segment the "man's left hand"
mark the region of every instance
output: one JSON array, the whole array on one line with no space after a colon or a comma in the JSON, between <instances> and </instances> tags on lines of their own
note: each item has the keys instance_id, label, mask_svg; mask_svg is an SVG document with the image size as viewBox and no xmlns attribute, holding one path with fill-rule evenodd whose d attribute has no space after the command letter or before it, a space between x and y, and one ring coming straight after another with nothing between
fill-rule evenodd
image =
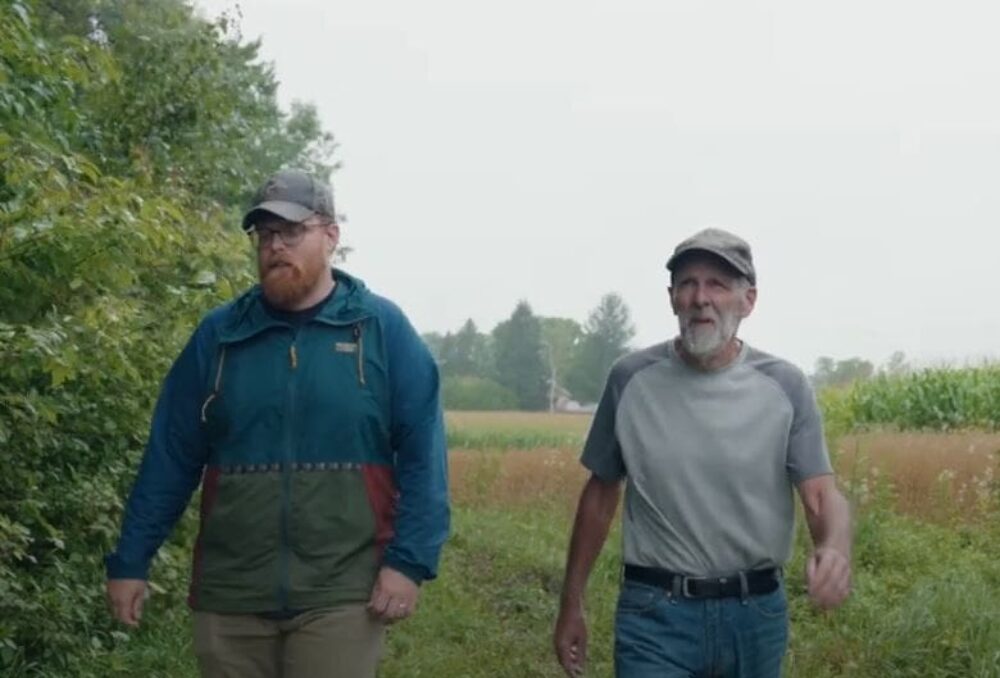
<instances>
[{"instance_id":1,"label":"man's left hand","mask_svg":"<svg viewBox=\"0 0 1000 678\"><path fill-rule=\"evenodd\" d=\"M419 593L419 586L412 580L400 572L389 567L382 567L376 580L368 606L369 611L383 622L390 623L403 619L411 615L414 611Z\"/></svg>"},{"instance_id":2,"label":"man's left hand","mask_svg":"<svg viewBox=\"0 0 1000 678\"><path fill-rule=\"evenodd\" d=\"M851 581L851 568L849 559L840 551L834 548L826 546L820 546L812 553L807 562L806 577L808 593L812 602L822 609L831 609L840 606L850 593Z\"/></svg>"}]
</instances>

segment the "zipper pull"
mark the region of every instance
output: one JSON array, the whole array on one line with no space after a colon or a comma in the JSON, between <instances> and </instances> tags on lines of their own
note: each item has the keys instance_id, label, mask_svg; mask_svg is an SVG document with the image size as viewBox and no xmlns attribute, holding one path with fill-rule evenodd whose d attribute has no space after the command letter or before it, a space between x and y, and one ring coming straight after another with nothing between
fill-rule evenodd
<instances>
[{"instance_id":1,"label":"zipper pull","mask_svg":"<svg viewBox=\"0 0 1000 678\"><path fill-rule=\"evenodd\" d=\"M294 371L297 367L297 355L296 348L295 344L291 344L289 349L290 357L290 361L291 367Z\"/></svg>"}]
</instances>

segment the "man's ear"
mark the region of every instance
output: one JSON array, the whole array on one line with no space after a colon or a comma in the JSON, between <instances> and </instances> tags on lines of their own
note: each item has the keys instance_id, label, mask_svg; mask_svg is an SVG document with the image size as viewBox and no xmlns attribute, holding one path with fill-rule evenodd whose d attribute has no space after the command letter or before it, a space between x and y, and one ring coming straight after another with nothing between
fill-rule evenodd
<instances>
[{"instance_id":1,"label":"man's ear","mask_svg":"<svg viewBox=\"0 0 1000 678\"><path fill-rule=\"evenodd\" d=\"M325 226L329 244L328 251L328 256L332 256L339 244L339 240L340 234L339 225L335 223Z\"/></svg>"},{"instance_id":2,"label":"man's ear","mask_svg":"<svg viewBox=\"0 0 1000 678\"><path fill-rule=\"evenodd\" d=\"M757 289L754 285L745 290L744 303L744 308L742 316L744 318L750 315L754 308L757 298Z\"/></svg>"},{"instance_id":3,"label":"man's ear","mask_svg":"<svg viewBox=\"0 0 1000 678\"><path fill-rule=\"evenodd\" d=\"M675 316L677 315L677 311L676 306L674 300L674 296L673 294L674 290L672 286L668 286L668 295L671 308L672 311Z\"/></svg>"}]
</instances>

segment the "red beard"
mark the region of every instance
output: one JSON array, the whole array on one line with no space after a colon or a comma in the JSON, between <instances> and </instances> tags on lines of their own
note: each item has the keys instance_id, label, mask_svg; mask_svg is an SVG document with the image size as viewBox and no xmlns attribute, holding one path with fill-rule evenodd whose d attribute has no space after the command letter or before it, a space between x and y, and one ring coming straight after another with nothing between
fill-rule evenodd
<instances>
[{"instance_id":1,"label":"red beard","mask_svg":"<svg viewBox=\"0 0 1000 678\"><path fill-rule=\"evenodd\" d=\"M259 264L259 271L261 286L266 300L275 308L283 310L292 310L317 287L323 274L327 271L325 260L319 256L318 260L306 259L301 266L290 261L270 262L265 271L263 263Z\"/></svg>"}]
</instances>

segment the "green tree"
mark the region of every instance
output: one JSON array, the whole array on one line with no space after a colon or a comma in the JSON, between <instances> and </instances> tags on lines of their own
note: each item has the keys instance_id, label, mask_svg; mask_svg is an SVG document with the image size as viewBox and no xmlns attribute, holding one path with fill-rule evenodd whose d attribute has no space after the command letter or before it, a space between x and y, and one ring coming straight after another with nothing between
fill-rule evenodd
<instances>
[{"instance_id":1,"label":"green tree","mask_svg":"<svg viewBox=\"0 0 1000 678\"><path fill-rule=\"evenodd\" d=\"M527 410L541 410L546 408L548 403L548 371L543 354L542 333L540 320L532 311L527 301L522 300L517 305L510 318L498 324L492 332L498 382L513 392L517 396L519 408Z\"/></svg>"},{"instance_id":2,"label":"green tree","mask_svg":"<svg viewBox=\"0 0 1000 678\"><path fill-rule=\"evenodd\" d=\"M278 109L271 70L258 62L256 45L241 45L226 35L227 27L198 19L184 1L22 0L0 3L0 280L0 446L4 451L4 473L0 475L0 675L77 675L78 661L118 643L102 597L102 556L113 545L124 489L142 450L153 400L167 368L203 313L252 283L252 258L246 238L233 226L244 196L265 173L281 165L327 160L333 142L308 111L286 115ZM172 558L169 545L152 573L154 590L181 591L187 575L186 558Z\"/></svg>"},{"instance_id":3,"label":"green tree","mask_svg":"<svg viewBox=\"0 0 1000 678\"><path fill-rule=\"evenodd\" d=\"M456 334L448 333L441 340L439 347L439 358L442 374L458 376L473 376L489 378L493 372L488 337L480 333L472 320L468 319Z\"/></svg>"},{"instance_id":4,"label":"green tree","mask_svg":"<svg viewBox=\"0 0 1000 678\"><path fill-rule=\"evenodd\" d=\"M613 363L628 351L628 342L633 338L635 331L628 308L621 296L616 293L609 293L604 295L597 306L592 310L584 327L585 334L575 357L574 365L567 375L567 386L576 399L582 402L594 402L599 398L605 381Z\"/></svg>"},{"instance_id":5,"label":"green tree","mask_svg":"<svg viewBox=\"0 0 1000 678\"><path fill-rule=\"evenodd\" d=\"M244 204L265 177L285 164L297 165L327 177L334 168L329 161L335 146L332 135L322 130L314 106L295 102L288 114L281 110L276 99L277 83L271 66L259 60L259 42L241 43L238 25L229 17L210 23L197 18L190 3L183 0L132 1L124 0L54 0L34 3L37 32L53 41L82 45L111 57L111 67L78 93L77 108L84 112L67 141L93 161L101 171L112 174L143 174L163 188L180 189L230 208Z\"/></svg>"},{"instance_id":6,"label":"green tree","mask_svg":"<svg viewBox=\"0 0 1000 678\"><path fill-rule=\"evenodd\" d=\"M441 360L441 353L444 340L444 336L439 332L428 332L421 334L421 338L427 346L432 355L437 363L440 364Z\"/></svg>"}]
</instances>

